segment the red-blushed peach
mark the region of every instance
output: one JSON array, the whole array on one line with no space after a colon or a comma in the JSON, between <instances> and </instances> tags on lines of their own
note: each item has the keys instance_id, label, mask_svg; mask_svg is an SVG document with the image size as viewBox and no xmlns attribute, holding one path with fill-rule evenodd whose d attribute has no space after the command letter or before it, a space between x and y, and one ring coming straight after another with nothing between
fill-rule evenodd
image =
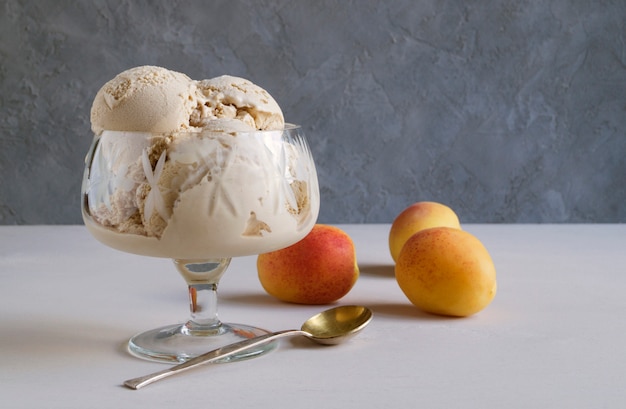
<instances>
[{"instance_id":1,"label":"red-blushed peach","mask_svg":"<svg viewBox=\"0 0 626 409\"><path fill-rule=\"evenodd\" d=\"M435 202L423 201L413 204L402 211L393 221L389 234L389 247L392 258L396 261L401 250L407 240L414 234L422 230L434 227L451 227L461 229L459 219L455 212L449 207L443 204Z\"/></svg>"},{"instance_id":2,"label":"red-blushed peach","mask_svg":"<svg viewBox=\"0 0 626 409\"><path fill-rule=\"evenodd\" d=\"M359 276L359 269L357 264L355 247L349 235L339 228L330 225L316 224L311 231L305 238L293 245L283 249L259 255L257 259L257 267L259 280L267 293L283 301L301 304L329 304L341 298L351 290Z\"/></svg>"},{"instance_id":3,"label":"red-blushed peach","mask_svg":"<svg viewBox=\"0 0 626 409\"><path fill-rule=\"evenodd\" d=\"M462 230L445 227L438 227L420 231L409 238L400 253L395 268L395 276L399 286L410 301L421 310L435 314L464 317L477 313L491 303L497 290L495 266L485 246L474 235Z\"/></svg>"}]
</instances>

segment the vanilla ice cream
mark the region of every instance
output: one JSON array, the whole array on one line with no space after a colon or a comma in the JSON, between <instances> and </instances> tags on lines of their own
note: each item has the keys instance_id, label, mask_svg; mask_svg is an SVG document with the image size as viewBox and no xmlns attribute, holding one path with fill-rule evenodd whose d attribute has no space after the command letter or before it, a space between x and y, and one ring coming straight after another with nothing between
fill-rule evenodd
<instances>
[{"instance_id":1,"label":"vanilla ice cream","mask_svg":"<svg viewBox=\"0 0 626 409\"><path fill-rule=\"evenodd\" d=\"M86 226L95 237L111 247L144 255L182 259L197 259L255 254L285 247L305 236L315 223L319 207L319 192L314 165L297 127L285 126L282 112L276 102L265 90L242 78L227 76L195 82L184 75L158 67L138 67L122 73L104 85L95 98L92 110L92 130L96 135L89 157L83 187L84 197L83 214Z\"/></svg>"},{"instance_id":2,"label":"vanilla ice cream","mask_svg":"<svg viewBox=\"0 0 626 409\"><path fill-rule=\"evenodd\" d=\"M92 105L91 114L92 131L96 134L100 134L104 130L145 132L171 132L189 128L189 118L196 107L196 99L197 89L194 81L184 74L153 66L140 66L128 70L121 73L102 87L97 94Z\"/></svg>"},{"instance_id":3,"label":"vanilla ice cream","mask_svg":"<svg viewBox=\"0 0 626 409\"><path fill-rule=\"evenodd\" d=\"M249 81L242 78L225 75L215 78L198 82L198 87L205 100L203 107L208 108L209 113L203 115L196 125L204 126L207 119L224 118L238 119L256 129L262 130L281 129L284 124L283 114L278 104L267 91Z\"/></svg>"},{"instance_id":4,"label":"vanilla ice cream","mask_svg":"<svg viewBox=\"0 0 626 409\"><path fill-rule=\"evenodd\" d=\"M124 71L108 82L99 90L92 104L91 115L92 132L99 134L104 130L163 133L204 128L211 122L217 119L234 119L257 130L283 129L284 123L283 114L278 104L266 90L243 78L225 75L212 79L197 81L191 80L187 75L155 66L140 66Z\"/></svg>"}]
</instances>

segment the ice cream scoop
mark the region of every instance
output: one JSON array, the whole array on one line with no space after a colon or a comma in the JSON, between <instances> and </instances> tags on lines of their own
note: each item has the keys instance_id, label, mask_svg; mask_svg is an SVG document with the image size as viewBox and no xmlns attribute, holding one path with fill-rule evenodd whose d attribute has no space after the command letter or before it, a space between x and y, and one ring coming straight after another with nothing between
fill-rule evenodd
<instances>
[{"instance_id":1,"label":"ice cream scoop","mask_svg":"<svg viewBox=\"0 0 626 409\"><path fill-rule=\"evenodd\" d=\"M160 67L152 66L142 66L132 68L121 73L105 84L98 92L93 102L91 110L91 119L92 131L96 134L100 134L103 130L141 132L171 132L189 128L189 120L190 116L197 105L197 89L195 83L187 75Z\"/></svg>"},{"instance_id":2,"label":"ice cream scoop","mask_svg":"<svg viewBox=\"0 0 626 409\"><path fill-rule=\"evenodd\" d=\"M205 100L204 105L206 112L203 113L203 118L195 126L204 126L208 120L219 118L226 118L237 119L246 123L257 130L272 130L281 129L284 125L284 117L278 104L267 91L246 79L227 75L211 79L199 81L197 85Z\"/></svg>"},{"instance_id":3,"label":"ice cream scoop","mask_svg":"<svg viewBox=\"0 0 626 409\"><path fill-rule=\"evenodd\" d=\"M92 130L97 136L105 130L136 132L167 133L210 128L214 121L232 121L220 123L220 127L230 124L239 132L242 125L248 130L281 130L284 125L284 118L279 105L266 90L246 79L227 75L199 81L193 80L184 74L156 66L140 66L123 71L105 84L98 92L92 104L91 115Z\"/></svg>"}]
</instances>

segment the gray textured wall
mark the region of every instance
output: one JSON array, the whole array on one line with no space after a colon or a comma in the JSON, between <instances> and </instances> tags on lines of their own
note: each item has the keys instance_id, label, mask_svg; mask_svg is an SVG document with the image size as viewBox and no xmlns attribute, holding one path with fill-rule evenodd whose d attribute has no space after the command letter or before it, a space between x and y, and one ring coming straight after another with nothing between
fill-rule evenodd
<instances>
[{"instance_id":1,"label":"gray textured wall","mask_svg":"<svg viewBox=\"0 0 626 409\"><path fill-rule=\"evenodd\" d=\"M281 104L288 120L304 125L317 162L322 192L321 222L388 222L407 205L418 200L436 200L452 205L464 222L626 222L626 1L526 1L522 0L482 1L405 0L399 1L159 1L0 1L0 224L39 224L80 223L79 198L83 159L90 143L89 112L92 98L101 85L127 67L146 64L161 65L200 79L227 73L248 78L269 90Z\"/></svg>"}]
</instances>

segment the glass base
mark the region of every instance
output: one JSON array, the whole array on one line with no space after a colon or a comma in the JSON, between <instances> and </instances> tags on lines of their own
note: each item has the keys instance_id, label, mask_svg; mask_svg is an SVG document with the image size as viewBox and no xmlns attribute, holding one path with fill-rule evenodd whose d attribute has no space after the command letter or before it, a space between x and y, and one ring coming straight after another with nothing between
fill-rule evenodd
<instances>
[{"instance_id":1,"label":"glass base","mask_svg":"<svg viewBox=\"0 0 626 409\"><path fill-rule=\"evenodd\" d=\"M196 331L192 334L183 323L151 330L138 334L131 338L128 344L128 349L131 354L137 357L153 361L169 363L180 363L202 354L224 346L230 344L270 333L266 330L241 324L222 324L217 330L202 332ZM236 361L260 356L275 349L277 341L266 343L218 361L219 363Z\"/></svg>"}]
</instances>

